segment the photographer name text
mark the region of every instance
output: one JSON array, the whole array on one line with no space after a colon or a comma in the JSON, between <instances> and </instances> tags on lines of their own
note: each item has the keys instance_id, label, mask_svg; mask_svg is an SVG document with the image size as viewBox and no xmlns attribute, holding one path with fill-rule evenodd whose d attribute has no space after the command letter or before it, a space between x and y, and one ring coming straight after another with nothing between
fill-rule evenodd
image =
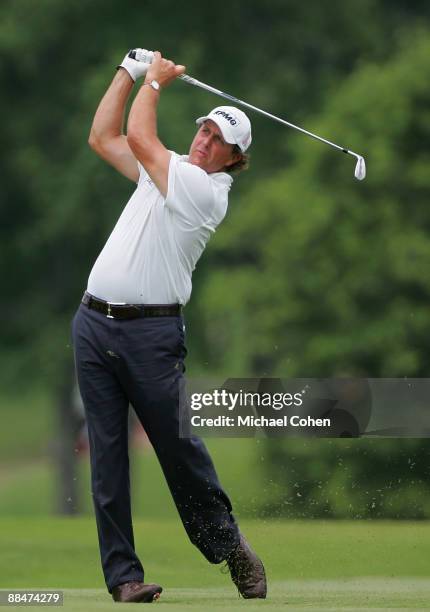
<instances>
[{"instance_id":1,"label":"photographer name text","mask_svg":"<svg viewBox=\"0 0 430 612\"><path fill-rule=\"evenodd\" d=\"M262 416L247 415L245 416L240 415L234 416L219 415L215 417L203 417L199 415L193 415L191 418L191 425L194 427L289 427L331 427L331 420L328 418L315 418L308 416L290 415L292 416L284 415L283 417L273 418Z\"/></svg>"}]
</instances>

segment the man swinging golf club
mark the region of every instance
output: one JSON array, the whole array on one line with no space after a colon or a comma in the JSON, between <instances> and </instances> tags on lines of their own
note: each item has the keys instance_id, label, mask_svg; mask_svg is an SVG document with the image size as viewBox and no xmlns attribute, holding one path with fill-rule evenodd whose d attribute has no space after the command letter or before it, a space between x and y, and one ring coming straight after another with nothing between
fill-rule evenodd
<instances>
[{"instance_id":1,"label":"man swinging golf club","mask_svg":"<svg viewBox=\"0 0 430 612\"><path fill-rule=\"evenodd\" d=\"M211 563L227 562L234 583L244 598L266 598L266 580L263 566L240 532L233 516L230 500L221 487L207 450L199 437L179 437L179 389L183 380L185 354L184 330L181 308L190 298L192 272L209 238L226 214L232 172L242 170L247 164L246 151L251 142L250 121L241 110L233 107L219 107L197 120L198 128L187 157L167 150L157 135L157 104L165 88L186 69L154 53L152 64L137 61L128 53L97 109L88 141L97 154L137 185L91 271L85 293L73 320L73 339L77 376L85 408L89 435L92 487L102 565L107 587L114 600L120 602L150 602L159 597L162 587L156 584L145 584L143 567L135 552L130 503L128 444L128 410L131 403L156 452L182 521L190 539ZM145 78L130 110L126 135L121 134L125 107L134 83L140 76Z\"/></svg>"}]
</instances>

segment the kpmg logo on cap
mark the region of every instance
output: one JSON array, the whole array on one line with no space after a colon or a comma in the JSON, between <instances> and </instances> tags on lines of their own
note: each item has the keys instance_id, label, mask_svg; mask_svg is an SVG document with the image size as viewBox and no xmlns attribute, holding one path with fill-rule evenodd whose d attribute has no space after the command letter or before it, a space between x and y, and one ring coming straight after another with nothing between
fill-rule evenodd
<instances>
[{"instance_id":1,"label":"kpmg logo on cap","mask_svg":"<svg viewBox=\"0 0 430 612\"><path fill-rule=\"evenodd\" d=\"M239 125L240 125L240 122L235 116L228 113L222 110L218 110L213 114L223 116L232 126Z\"/></svg>"}]
</instances>

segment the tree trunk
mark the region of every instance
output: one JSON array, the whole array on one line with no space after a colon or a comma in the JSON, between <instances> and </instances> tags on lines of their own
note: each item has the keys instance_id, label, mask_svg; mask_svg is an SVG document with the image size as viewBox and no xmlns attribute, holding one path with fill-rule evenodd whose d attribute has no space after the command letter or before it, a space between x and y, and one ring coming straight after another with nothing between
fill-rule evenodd
<instances>
[{"instance_id":1,"label":"tree trunk","mask_svg":"<svg viewBox=\"0 0 430 612\"><path fill-rule=\"evenodd\" d=\"M75 395L75 385L76 387L74 364L68 360L65 366L62 379L57 387L56 395L57 411L57 421L56 425L57 437L54 447L57 472L57 489L56 512L63 515L73 515L79 513L80 509L77 475L77 439L78 433L83 423L83 417L78 410Z\"/></svg>"}]
</instances>

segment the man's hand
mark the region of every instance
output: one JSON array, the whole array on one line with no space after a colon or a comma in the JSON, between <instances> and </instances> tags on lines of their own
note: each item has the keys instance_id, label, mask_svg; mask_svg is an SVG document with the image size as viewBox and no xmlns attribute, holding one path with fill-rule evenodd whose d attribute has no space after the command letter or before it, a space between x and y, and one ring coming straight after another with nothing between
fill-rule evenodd
<instances>
[{"instance_id":1,"label":"man's hand","mask_svg":"<svg viewBox=\"0 0 430 612\"><path fill-rule=\"evenodd\" d=\"M155 50L152 63L147 71L145 82L149 83L153 80L155 80L159 83L161 87L165 87L176 78L185 72L185 66L181 65L175 65L172 61L162 58L161 53Z\"/></svg>"},{"instance_id":2,"label":"man's hand","mask_svg":"<svg viewBox=\"0 0 430 612\"><path fill-rule=\"evenodd\" d=\"M154 55L152 51L148 51L144 49L139 48L137 49L133 49L127 53L122 62L116 69L124 68L129 74L133 81L136 81L137 79L146 75L151 62ZM137 56L143 58L139 61L133 58ZM148 62L143 61L146 56L148 58Z\"/></svg>"},{"instance_id":3,"label":"man's hand","mask_svg":"<svg viewBox=\"0 0 430 612\"><path fill-rule=\"evenodd\" d=\"M157 115L156 111L160 92L149 86L142 86L135 98L129 114L127 133L127 142L136 159L142 164L163 197L166 197L168 189L168 173L171 154L159 139L157 133ZM149 84L155 79L163 88L185 71L185 66L180 65L176 66L173 62L162 58L160 52L154 52L154 59L147 72L145 83Z\"/></svg>"}]
</instances>

